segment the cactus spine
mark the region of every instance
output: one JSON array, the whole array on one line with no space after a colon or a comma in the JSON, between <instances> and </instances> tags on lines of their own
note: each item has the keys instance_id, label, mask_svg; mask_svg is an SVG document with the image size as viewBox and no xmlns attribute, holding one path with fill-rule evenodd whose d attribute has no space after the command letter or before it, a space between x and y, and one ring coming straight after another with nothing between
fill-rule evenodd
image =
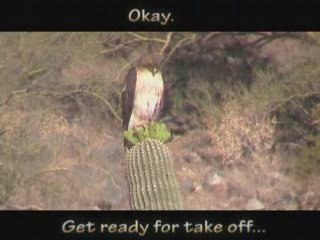
<instances>
[{"instance_id":1,"label":"cactus spine","mask_svg":"<svg viewBox=\"0 0 320 240\"><path fill-rule=\"evenodd\" d=\"M152 139L148 139L137 144L127 152L128 174L129 184L131 195L131 201L132 209L137 210L178 210L182 208L182 203L180 193L173 169L172 160L167 146L158 140Z\"/></svg>"}]
</instances>

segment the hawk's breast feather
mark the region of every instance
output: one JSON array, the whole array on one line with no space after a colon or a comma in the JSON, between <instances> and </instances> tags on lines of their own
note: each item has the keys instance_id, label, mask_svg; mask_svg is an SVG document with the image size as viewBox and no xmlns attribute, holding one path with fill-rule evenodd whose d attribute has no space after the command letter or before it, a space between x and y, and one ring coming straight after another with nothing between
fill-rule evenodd
<instances>
[{"instance_id":1,"label":"hawk's breast feather","mask_svg":"<svg viewBox=\"0 0 320 240\"><path fill-rule=\"evenodd\" d=\"M131 114L128 127L129 129L133 128L142 124L146 121L155 121L159 113L162 98L163 94L164 83L163 81L162 74L159 72L153 75L148 69L142 68L137 68L136 74L136 81L133 108L132 114Z\"/></svg>"}]
</instances>

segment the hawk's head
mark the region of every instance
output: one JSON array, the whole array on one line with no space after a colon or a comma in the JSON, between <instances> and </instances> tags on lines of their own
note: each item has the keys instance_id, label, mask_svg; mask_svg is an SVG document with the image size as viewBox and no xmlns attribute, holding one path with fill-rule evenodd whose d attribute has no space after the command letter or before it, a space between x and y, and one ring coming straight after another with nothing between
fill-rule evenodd
<instances>
[{"instance_id":1,"label":"hawk's head","mask_svg":"<svg viewBox=\"0 0 320 240\"><path fill-rule=\"evenodd\" d=\"M146 56L144 56L138 60L138 65L147 69L154 75L158 72L160 71L160 67L163 59L163 56L157 53L153 53Z\"/></svg>"}]
</instances>

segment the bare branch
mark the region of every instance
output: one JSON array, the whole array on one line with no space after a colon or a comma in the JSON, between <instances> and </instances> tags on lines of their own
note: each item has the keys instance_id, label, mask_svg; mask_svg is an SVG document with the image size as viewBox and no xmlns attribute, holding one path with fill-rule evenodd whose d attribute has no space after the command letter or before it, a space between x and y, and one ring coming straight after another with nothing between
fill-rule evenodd
<instances>
[{"instance_id":1,"label":"bare branch","mask_svg":"<svg viewBox=\"0 0 320 240\"><path fill-rule=\"evenodd\" d=\"M142 41L152 41L161 43L165 44L166 42L166 40L164 39L151 37L151 38L143 36L139 34L132 32L128 32L128 34L133 36L137 39L141 40Z\"/></svg>"},{"instance_id":2,"label":"bare branch","mask_svg":"<svg viewBox=\"0 0 320 240\"><path fill-rule=\"evenodd\" d=\"M124 42L106 50L100 52L97 56L98 57L102 55L111 54L109 53L115 52L131 44L144 41L147 41L160 43L167 44L167 42L171 40L169 39L168 41L168 36L167 35L167 39L156 38L152 37L146 37L141 35L137 33L132 32L128 32L128 34L134 37L134 39ZM168 35L170 36L171 39L171 37L172 33Z\"/></svg>"},{"instance_id":3,"label":"bare branch","mask_svg":"<svg viewBox=\"0 0 320 240\"><path fill-rule=\"evenodd\" d=\"M272 107L270 111L268 111L272 114L276 113L282 106L291 101L293 101L297 99L304 99L310 97L316 96L320 96L320 92L316 91L314 92L312 92L299 95L295 95L288 98L282 101L276 105Z\"/></svg>"},{"instance_id":4,"label":"bare branch","mask_svg":"<svg viewBox=\"0 0 320 240\"><path fill-rule=\"evenodd\" d=\"M124 47L126 47L126 46L131 44L134 43L142 41L141 39L133 39L135 40L131 40L118 45L117 46L103 51L98 54L98 56L109 54L112 52L118 51L119 50Z\"/></svg>"},{"instance_id":5,"label":"bare branch","mask_svg":"<svg viewBox=\"0 0 320 240\"><path fill-rule=\"evenodd\" d=\"M169 32L168 34L167 32L166 41L161 50L160 51L160 55L163 55L165 51L169 45L173 34L173 32Z\"/></svg>"},{"instance_id":6,"label":"bare branch","mask_svg":"<svg viewBox=\"0 0 320 240\"><path fill-rule=\"evenodd\" d=\"M184 46L188 45L195 42L197 40L197 36L196 34L192 34L194 35L183 38L179 41L177 43L171 50L167 56L166 57L161 66L161 68L166 64L176 50L181 47ZM186 45L185 41L186 42L189 41Z\"/></svg>"},{"instance_id":7,"label":"bare branch","mask_svg":"<svg viewBox=\"0 0 320 240\"><path fill-rule=\"evenodd\" d=\"M77 94L83 94L92 96L103 102L105 104L116 119L122 122L121 118L113 108L110 102L98 94L97 93L85 90L75 90L59 92L54 92L38 91L30 92L27 90L17 90L19 91L14 91L10 93L8 97L0 104L0 107L4 105L7 105L12 98L18 95L33 96L39 95L42 96L56 96L60 95Z\"/></svg>"},{"instance_id":8,"label":"bare branch","mask_svg":"<svg viewBox=\"0 0 320 240\"><path fill-rule=\"evenodd\" d=\"M215 36L222 34L219 32L213 32L206 34L203 38L203 39L201 40L206 41L212 38L213 37L217 37Z\"/></svg>"},{"instance_id":9,"label":"bare branch","mask_svg":"<svg viewBox=\"0 0 320 240\"><path fill-rule=\"evenodd\" d=\"M101 167L90 164L74 164L68 167L55 167L51 168L43 169L34 174L35 175L30 176L22 181L23 185L42 175L49 173L53 173L69 171L73 168L79 167L83 167L90 168L96 171L98 171L109 177L112 183L116 188L121 189L121 187L117 183L113 177L108 171Z\"/></svg>"}]
</instances>

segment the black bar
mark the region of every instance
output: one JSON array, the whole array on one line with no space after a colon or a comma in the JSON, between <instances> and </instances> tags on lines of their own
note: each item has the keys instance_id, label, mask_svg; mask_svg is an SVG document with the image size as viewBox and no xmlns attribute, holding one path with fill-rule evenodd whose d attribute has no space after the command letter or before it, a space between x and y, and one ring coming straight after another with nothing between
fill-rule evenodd
<instances>
[{"instance_id":1,"label":"black bar","mask_svg":"<svg viewBox=\"0 0 320 240\"><path fill-rule=\"evenodd\" d=\"M64 1L60 0L50 1L31 0L29 1L22 1L18 3L14 1L5 2L0 4L0 30L17 31L33 30L34 31L47 31L51 30L58 31L130 31L134 30L145 31L149 30L158 31L211 31L215 30L224 31L286 31L293 30L297 31L314 30L320 30L320 25L319 2L297 1L286 2L273 0L265 1L213 0L194 0L190 1L182 0L168 0L154 1L146 0L142 1L100 0L72 0ZM158 22L129 22L128 15L134 9L145 10L146 12L155 13L171 14L171 18L165 25Z\"/></svg>"},{"instance_id":2,"label":"black bar","mask_svg":"<svg viewBox=\"0 0 320 240\"><path fill-rule=\"evenodd\" d=\"M2 211L0 214L0 239L27 239L34 240L53 239L57 240L68 239L133 239L164 239L168 240L173 239L187 240L196 239L201 240L218 239L240 239L281 240L288 239L292 240L299 239L318 240L320 235L320 211L302 211L179 211L138 211L111 211L107 212L99 211ZM116 224L120 227L126 224L132 226L131 230L135 230L135 221L142 225L149 224L149 228L145 232L138 227L139 232L127 233L112 233L108 232L107 227L104 228L105 232L101 233L101 224ZM213 232L201 233L186 233L184 223L188 222L194 224L204 224L207 219L207 230ZM165 224L178 224L175 233L155 233L153 225L158 220L162 221L159 228L165 230ZM92 232L76 233L72 232L68 233L64 233L62 229L65 225L65 231L71 231L76 223L79 231L89 230L89 225ZM79 224L89 224L85 227Z\"/></svg>"}]
</instances>

